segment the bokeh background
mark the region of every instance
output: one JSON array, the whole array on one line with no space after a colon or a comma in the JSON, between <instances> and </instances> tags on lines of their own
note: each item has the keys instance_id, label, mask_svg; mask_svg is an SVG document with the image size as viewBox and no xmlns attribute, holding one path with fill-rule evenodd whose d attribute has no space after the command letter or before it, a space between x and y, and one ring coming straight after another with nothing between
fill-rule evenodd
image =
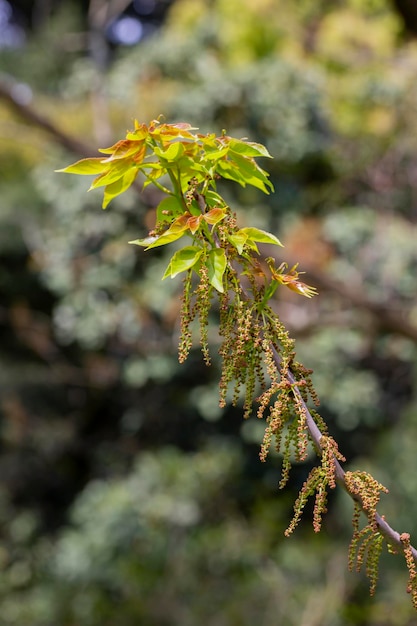
<instances>
[{"instance_id":1,"label":"bokeh background","mask_svg":"<svg viewBox=\"0 0 417 626\"><path fill-rule=\"evenodd\" d=\"M297 492L315 459L295 467L289 488L279 493L280 458L272 455L264 465L257 459L263 425L254 419L243 422L241 408L218 410L215 321L213 317L213 367L205 368L197 348L181 367L176 356L180 280L160 282L169 251L142 252L126 243L145 234L151 226L158 195L131 190L102 212L100 191L87 192L88 179L53 173L58 169L123 137L135 118L147 122L163 113L167 121L187 121L206 131L222 131L266 144L275 159L266 163L277 193L270 196L229 184L224 190L243 222L273 231L286 244L278 259L298 262L321 295L311 301L280 290L274 305L297 341L299 359L312 368L323 414L348 461L346 467L367 469L391 490L379 507L395 528L417 537L417 419L416 376L417 336L417 9L414 0L125 0L0 1L0 621L3 626L245 626L256 623L262 626L412 626L417 620L405 591L407 573L400 557L383 556L378 593L370 600L366 577L346 571L352 504L344 493L333 494L321 535L313 535L310 509L291 540L283 537Z\"/></svg>"}]
</instances>

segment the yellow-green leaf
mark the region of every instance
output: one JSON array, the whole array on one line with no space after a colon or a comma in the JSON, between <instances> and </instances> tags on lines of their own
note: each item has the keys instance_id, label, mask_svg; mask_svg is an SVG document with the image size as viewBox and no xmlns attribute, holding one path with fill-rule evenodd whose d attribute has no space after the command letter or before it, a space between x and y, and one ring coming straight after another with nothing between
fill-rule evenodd
<instances>
[{"instance_id":1,"label":"yellow-green leaf","mask_svg":"<svg viewBox=\"0 0 417 626\"><path fill-rule=\"evenodd\" d=\"M119 179L113 183L105 187L102 208L105 209L113 198L121 194L129 188L133 183L136 177L138 172L138 168L130 168L123 177Z\"/></svg>"},{"instance_id":2,"label":"yellow-green leaf","mask_svg":"<svg viewBox=\"0 0 417 626\"><path fill-rule=\"evenodd\" d=\"M249 158L233 152L233 160L234 166L238 169L240 174L247 184L257 187L265 193L269 194L269 190L273 190L273 186L268 177L268 173L261 169L257 163L255 162L253 158Z\"/></svg>"},{"instance_id":3,"label":"yellow-green leaf","mask_svg":"<svg viewBox=\"0 0 417 626\"><path fill-rule=\"evenodd\" d=\"M226 179L233 180L237 182L245 188L247 182L244 176L240 172L238 166L230 161L220 160L216 165L216 172L221 176Z\"/></svg>"},{"instance_id":4,"label":"yellow-green leaf","mask_svg":"<svg viewBox=\"0 0 417 626\"><path fill-rule=\"evenodd\" d=\"M259 143L240 140L234 139L232 138L229 144L231 151L235 152L243 156L248 157L267 157L272 158L266 147Z\"/></svg>"},{"instance_id":5,"label":"yellow-green leaf","mask_svg":"<svg viewBox=\"0 0 417 626\"><path fill-rule=\"evenodd\" d=\"M62 169L56 170L56 172L69 173L81 175L96 175L104 172L109 169L109 165L103 162L104 161L102 157L94 157L92 158L88 158L82 159Z\"/></svg>"},{"instance_id":6,"label":"yellow-green leaf","mask_svg":"<svg viewBox=\"0 0 417 626\"><path fill-rule=\"evenodd\" d=\"M223 248L215 248L209 252L207 260L207 265L209 277L209 281L212 286L221 293L225 292L224 291L223 278L227 265L227 261L225 252Z\"/></svg>"},{"instance_id":7,"label":"yellow-green leaf","mask_svg":"<svg viewBox=\"0 0 417 626\"><path fill-rule=\"evenodd\" d=\"M207 203L207 205L214 208L214 207L218 207L222 205L226 208L226 204L223 198L216 192L210 189L205 192L205 199Z\"/></svg>"},{"instance_id":8,"label":"yellow-green leaf","mask_svg":"<svg viewBox=\"0 0 417 626\"><path fill-rule=\"evenodd\" d=\"M115 161L110 164L106 164L107 170L100 175L96 178L95 178L90 187L89 190L99 187L109 185L113 183L117 180L124 177L125 175L132 166L133 165L131 159L120 159L122 160Z\"/></svg>"},{"instance_id":9,"label":"yellow-green leaf","mask_svg":"<svg viewBox=\"0 0 417 626\"><path fill-rule=\"evenodd\" d=\"M140 239L129 242L130 243L142 246L146 246L146 250L168 244L182 237L188 228L187 221L189 217L189 214L179 216L166 231L161 236L152 236L142 239Z\"/></svg>"},{"instance_id":10,"label":"yellow-green leaf","mask_svg":"<svg viewBox=\"0 0 417 626\"><path fill-rule=\"evenodd\" d=\"M148 236L148 237L140 239L134 240L132 240L128 242L129 244L138 245L142 247L147 247L159 239L158 238L157 236Z\"/></svg>"},{"instance_id":11,"label":"yellow-green leaf","mask_svg":"<svg viewBox=\"0 0 417 626\"><path fill-rule=\"evenodd\" d=\"M283 247L283 245L276 236L271 233L252 227L239 229L238 233L242 233L246 235L248 240L255 242L272 244L277 245Z\"/></svg>"},{"instance_id":12,"label":"yellow-green leaf","mask_svg":"<svg viewBox=\"0 0 417 626\"><path fill-rule=\"evenodd\" d=\"M239 254L242 254L244 246L247 242L248 236L247 234L241 231L238 232L238 233L231 235L228 236L228 239L237 250Z\"/></svg>"},{"instance_id":13,"label":"yellow-green leaf","mask_svg":"<svg viewBox=\"0 0 417 626\"><path fill-rule=\"evenodd\" d=\"M202 253L202 249L195 246L187 246L174 253L164 274L163 279L167 278L169 275L172 279L178 274L192 268L198 261Z\"/></svg>"},{"instance_id":14,"label":"yellow-green leaf","mask_svg":"<svg viewBox=\"0 0 417 626\"><path fill-rule=\"evenodd\" d=\"M159 204L157 208L157 222L162 223L166 222L170 223L173 219L184 211L184 206L179 200L176 196L170 196L163 199Z\"/></svg>"},{"instance_id":15,"label":"yellow-green leaf","mask_svg":"<svg viewBox=\"0 0 417 626\"><path fill-rule=\"evenodd\" d=\"M154 148L154 152L158 157L162 158L167 161L177 161L184 153L184 147L181 142L176 141L176 142L170 144L166 150L162 150L158 148Z\"/></svg>"}]
</instances>

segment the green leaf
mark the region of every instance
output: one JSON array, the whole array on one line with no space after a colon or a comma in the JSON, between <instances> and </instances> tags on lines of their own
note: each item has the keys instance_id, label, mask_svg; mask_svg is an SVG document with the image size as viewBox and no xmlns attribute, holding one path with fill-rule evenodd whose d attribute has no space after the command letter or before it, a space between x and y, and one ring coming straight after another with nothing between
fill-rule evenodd
<instances>
[{"instance_id":1,"label":"green leaf","mask_svg":"<svg viewBox=\"0 0 417 626\"><path fill-rule=\"evenodd\" d=\"M209 170L201 163L200 163L195 159L186 155L181 158L180 167L182 173L186 175L188 169L189 175L195 173L200 174L204 177L209 174Z\"/></svg>"},{"instance_id":2,"label":"green leaf","mask_svg":"<svg viewBox=\"0 0 417 626\"><path fill-rule=\"evenodd\" d=\"M184 145L180 142L177 141L170 144L167 150L163 150L157 147L154 148L154 153L159 157L171 162L176 161L181 158L184 153Z\"/></svg>"},{"instance_id":3,"label":"green leaf","mask_svg":"<svg viewBox=\"0 0 417 626\"><path fill-rule=\"evenodd\" d=\"M113 198L121 194L127 190L133 183L136 177L138 172L138 168L130 168L125 174L124 176L113 183L105 187L102 208L105 209Z\"/></svg>"},{"instance_id":4,"label":"green leaf","mask_svg":"<svg viewBox=\"0 0 417 626\"><path fill-rule=\"evenodd\" d=\"M241 234L242 233L246 235L248 240L255 242L272 244L277 245L283 247L283 245L276 236L268 232L252 227L247 227L239 230L237 234Z\"/></svg>"},{"instance_id":5,"label":"green leaf","mask_svg":"<svg viewBox=\"0 0 417 626\"><path fill-rule=\"evenodd\" d=\"M143 188L145 189L148 185L155 183L157 185L156 181L167 173L167 169L159 163L142 163L139 168L140 170L146 178ZM145 171L150 168L149 172Z\"/></svg>"},{"instance_id":6,"label":"green leaf","mask_svg":"<svg viewBox=\"0 0 417 626\"><path fill-rule=\"evenodd\" d=\"M223 248L215 248L209 252L207 260L207 265L209 276L209 281L212 286L218 291L222 293L224 292L223 280L223 276L227 266L227 261L225 252Z\"/></svg>"},{"instance_id":7,"label":"green leaf","mask_svg":"<svg viewBox=\"0 0 417 626\"><path fill-rule=\"evenodd\" d=\"M247 234L241 231L238 232L238 233L231 235L228 236L228 239L237 250L239 254L242 254L244 246L247 242L248 236Z\"/></svg>"},{"instance_id":8,"label":"green leaf","mask_svg":"<svg viewBox=\"0 0 417 626\"><path fill-rule=\"evenodd\" d=\"M216 192L210 189L205 192L205 198L208 206L213 207L223 206L226 207L226 204L224 200L221 195L220 195Z\"/></svg>"},{"instance_id":9,"label":"green leaf","mask_svg":"<svg viewBox=\"0 0 417 626\"><path fill-rule=\"evenodd\" d=\"M143 247L147 247L158 240L160 238L156 236L149 236L147 237L142 239L132 240L127 243L131 244L136 245Z\"/></svg>"},{"instance_id":10,"label":"green leaf","mask_svg":"<svg viewBox=\"0 0 417 626\"><path fill-rule=\"evenodd\" d=\"M157 222L160 223L168 222L169 223L177 216L181 214L184 210L184 206L179 200L176 196L170 196L163 199L159 204L157 208Z\"/></svg>"},{"instance_id":11,"label":"green leaf","mask_svg":"<svg viewBox=\"0 0 417 626\"><path fill-rule=\"evenodd\" d=\"M88 158L82 159L73 164L70 165L63 169L55 170L56 172L69 173L81 175L96 175L104 172L109 169L109 164L102 162L105 160L101 157L96 157L94 158Z\"/></svg>"},{"instance_id":12,"label":"green leaf","mask_svg":"<svg viewBox=\"0 0 417 626\"><path fill-rule=\"evenodd\" d=\"M108 163L106 164L107 170L100 175L96 178L95 178L90 187L89 191L95 188L109 185L113 183L117 180L124 177L125 175L132 166L134 166L130 158L115 161L110 164Z\"/></svg>"},{"instance_id":13,"label":"green leaf","mask_svg":"<svg viewBox=\"0 0 417 626\"><path fill-rule=\"evenodd\" d=\"M173 278L180 273L188 270L194 266L198 261L202 253L202 249L195 246L187 246L176 252L173 255L164 274L163 279L167 278L169 276Z\"/></svg>"},{"instance_id":14,"label":"green leaf","mask_svg":"<svg viewBox=\"0 0 417 626\"><path fill-rule=\"evenodd\" d=\"M246 157L264 157L273 158L269 152L266 147L259 143L240 140L234 139L232 138L229 144L230 149L234 152Z\"/></svg>"},{"instance_id":15,"label":"green leaf","mask_svg":"<svg viewBox=\"0 0 417 626\"><path fill-rule=\"evenodd\" d=\"M188 228L187 222L190 214L182 215L174 221L172 225L160 236L152 236L141 239L130 241L129 243L141 246L145 246L147 250L153 248L168 244L182 237L185 232Z\"/></svg>"},{"instance_id":16,"label":"green leaf","mask_svg":"<svg viewBox=\"0 0 417 626\"><path fill-rule=\"evenodd\" d=\"M247 182L245 178L241 173L238 165L230 161L219 161L216 165L216 172L224 178L228 179L233 180L241 185L245 187Z\"/></svg>"},{"instance_id":17,"label":"green leaf","mask_svg":"<svg viewBox=\"0 0 417 626\"><path fill-rule=\"evenodd\" d=\"M229 150L229 146L228 146L215 150L209 151L211 150L206 150L205 159L210 160L208 161L220 159L226 155L227 154Z\"/></svg>"},{"instance_id":18,"label":"green leaf","mask_svg":"<svg viewBox=\"0 0 417 626\"><path fill-rule=\"evenodd\" d=\"M148 135L148 130L145 124L140 124L135 130L127 133L126 138L126 139L134 141L140 141L146 139Z\"/></svg>"},{"instance_id":19,"label":"green leaf","mask_svg":"<svg viewBox=\"0 0 417 626\"><path fill-rule=\"evenodd\" d=\"M240 174L244 179L246 184L249 184L258 188L269 195L269 190L273 190L273 184L269 181L267 172L261 169L253 159L245 157L239 154L233 153L233 160L238 167Z\"/></svg>"}]
</instances>

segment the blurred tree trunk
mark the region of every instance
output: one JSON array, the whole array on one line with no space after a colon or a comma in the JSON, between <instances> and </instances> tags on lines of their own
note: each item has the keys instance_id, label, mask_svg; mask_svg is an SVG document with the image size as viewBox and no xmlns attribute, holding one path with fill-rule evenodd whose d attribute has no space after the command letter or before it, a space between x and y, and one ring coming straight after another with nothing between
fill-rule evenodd
<instances>
[{"instance_id":1,"label":"blurred tree trunk","mask_svg":"<svg viewBox=\"0 0 417 626\"><path fill-rule=\"evenodd\" d=\"M393 0L393 3L396 10L401 16L402 20L403 19L405 30L414 36L417 35L417 4L416 0Z\"/></svg>"}]
</instances>

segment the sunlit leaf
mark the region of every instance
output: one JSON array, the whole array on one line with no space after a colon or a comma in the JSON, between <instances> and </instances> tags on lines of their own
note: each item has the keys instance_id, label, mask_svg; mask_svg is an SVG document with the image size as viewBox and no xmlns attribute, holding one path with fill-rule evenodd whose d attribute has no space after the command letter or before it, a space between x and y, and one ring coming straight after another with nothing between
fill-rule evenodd
<instances>
[{"instance_id":1,"label":"sunlit leaf","mask_svg":"<svg viewBox=\"0 0 417 626\"><path fill-rule=\"evenodd\" d=\"M168 222L170 223L173 219L184 211L184 205L180 202L176 196L170 196L163 199L159 204L157 208L157 222L160 223Z\"/></svg>"},{"instance_id":2,"label":"sunlit leaf","mask_svg":"<svg viewBox=\"0 0 417 626\"><path fill-rule=\"evenodd\" d=\"M126 139L134 141L138 141L146 139L148 135L148 130L147 125L143 123L139 124L135 119L135 130L132 132L128 132L126 136Z\"/></svg>"},{"instance_id":3,"label":"sunlit leaf","mask_svg":"<svg viewBox=\"0 0 417 626\"><path fill-rule=\"evenodd\" d=\"M113 198L121 194L127 190L132 184L137 176L138 170L137 168L130 168L123 177L119 179L113 183L105 187L102 208L105 209Z\"/></svg>"},{"instance_id":4,"label":"sunlit leaf","mask_svg":"<svg viewBox=\"0 0 417 626\"><path fill-rule=\"evenodd\" d=\"M229 150L229 146L228 146L212 151L207 151L205 157L208 160L215 160L219 159L223 157L227 154Z\"/></svg>"},{"instance_id":5,"label":"sunlit leaf","mask_svg":"<svg viewBox=\"0 0 417 626\"><path fill-rule=\"evenodd\" d=\"M237 250L239 254L242 254L244 246L247 242L248 236L247 234L241 231L240 231L236 233L228 236L228 239Z\"/></svg>"},{"instance_id":6,"label":"sunlit leaf","mask_svg":"<svg viewBox=\"0 0 417 626\"><path fill-rule=\"evenodd\" d=\"M147 246L147 249L158 247L172 242L182 237L184 233L188 230L188 223L189 214L185 214L187 215L182 215L175 220L168 230L167 230L161 235L153 242Z\"/></svg>"},{"instance_id":7,"label":"sunlit leaf","mask_svg":"<svg viewBox=\"0 0 417 626\"><path fill-rule=\"evenodd\" d=\"M117 180L124 177L132 165L132 161L129 159L118 160L112 163L106 165L108 169L96 178L94 180L90 186L89 190L91 190L102 186L106 186L112 184Z\"/></svg>"},{"instance_id":8,"label":"sunlit leaf","mask_svg":"<svg viewBox=\"0 0 417 626\"><path fill-rule=\"evenodd\" d=\"M147 179L144 184L144 188L156 181L160 178L165 175L167 171L165 167L164 167L159 163L143 163L140 165L140 169L146 178ZM148 172L147 170L151 170Z\"/></svg>"},{"instance_id":9,"label":"sunlit leaf","mask_svg":"<svg viewBox=\"0 0 417 626\"><path fill-rule=\"evenodd\" d=\"M148 237L140 239L128 241L129 244L137 245L143 247L147 247L159 239L159 237L155 236L148 236Z\"/></svg>"},{"instance_id":10,"label":"sunlit leaf","mask_svg":"<svg viewBox=\"0 0 417 626\"><path fill-rule=\"evenodd\" d=\"M194 158L184 155L181 159L181 170L182 178L186 179L186 177L197 175L197 177L202 179L209 175L209 170L202 164L197 162ZM203 176L199 176L200 173Z\"/></svg>"},{"instance_id":11,"label":"sunlit leaf","mask_svg":"<svg viewBox=\"0 0 417 626\"><path fill-rule=\"evenodd\" d=\"M246 186L246 178L242 175L238 166L230 161L220 160L216 165L216 172L224 178L237 182L244 187Z\"/></svg>"},{"instance_id":12,"label":"sunlit leaf","mask_svg":"<svg viewBox=\"0 0 417 626\"><path fill-rule=\"evenodd\" d=\"M170 233L165 233L159 237L153 242L149 245L148 245L146 249L149 249L169 244L181 238L184 234L187 229L185 226L184 228L169 232Z\"/></svg>"},{"instance_id":13,"label":"sunlit leaf","mask_svg":"<svg viewBox=\"0 0 417 626\"><path fill-rule=\"evenodd\" d=\"M172 279L178 274L192 268L198 261L202 253L202 249L195 246L187 246L174 253L164 274L163 279L167 278L169 275Z\"/></svg>"},{"instance_id":14,"label":"sunlit leaf","mask_svg":"<svg viewBox=\"0 0 417 626\"><path fill-rule=\"evenodd\" d=\"M224 292L223 278L227 265L227 260L225 252L223 248L216 248L211 250L208 256L207 260L207 264L209 276L209 281L212 286L218 291L222 293Z\"/></svg>"},{"instance_id":15,"label":"sunlit leaf","mask_svg":"<svg viewBox=\"0 0 417 626\"><path fill-rule=\"evenodd\" d=\"M222 208L213 208L206 213L202 216L207 223L211 225L215 225L224 219L226 215L226 209Z\"/></svg>"},{"instance_id":16,"label":"sunlit leaf","mask_svg":"<svg viewBox=\"0 0 417 626\"><path fill-rule=\"evenodd\" d=\"M277 245L283 247L283 245L276 236L271 233L252 227L239 229L238 233L242 233L247 236L247 239L255 242L272 244Z\"/></svg>"},{"instance_id":17,"label":"sunlit leaf","mask_svg":"<svg viewBox=\"0 0 417 626\"><path fill-rule=\"evenodd\" d=\"M223 205L224 207L225 203L224 200L218 193L213 190L208 190L206 191L205 196L206 201L209 206L213 207L217 207Z\"/></svg>"},{"instance_id":18,"label":"sunlit leaf","mask_svg":"<svg viewBox=\"0 0 417 626\"><path fill-rule=\"evenodd\" d=\"M254 142L245 141L243 140L231 139L229 144L231 151L232 151L246 157L267 157L272 158L266 147L261 144Z\"/></svg>"},{"instance_id":19,"label":"sunlit leaf","mask_svg":"<svg viewBox=\"0 0 417 626\"><path fill-rule=\"evenodd\" d=\"M201 215L190 217L187 221L187 225L193 235L200 227L202 219L203 219L203 215L199 214Z\"/></svg>"},{"instance_id":20,"label":"sunlit leaf","mask_svg":"<svg viewBox=\"0 0 417 626\"><path fill-rule=\"evenodd\" d=\"M168 142L176 138L183 138L192 140L196 139L195 135L188 131L199 130L187 123L167 124L160 124L156 119L149 125L149 130L150 134L156 137L161 137L162 141Z\"/></svg>"},{"instance_id":21,"label":"sunlit leaf","mask_svg":"<svg viewBox=\"0 0 417 626\"><path fill-rule=\"evenodd\" d=\"M61 173L69 173L81 175L96 175L104 172L109 169L109 165L103 162L103 157L94 157L92 158L88 158L82 159L73 164L70 165L65 168L56 170L54 171Z\"/></svg>"},{"instance_id":22,"label":"sunlit leaf","mask_svg":"<svg viewBox=\"0 0 417 626\"><path fill-rule=\"evenodd\" d=\"M181 142L177 141L178 142L171 143L167 149L163 150L157 147L154 148L154 152L158 157L162 158L167 161L171 162L176 161L184 154L184 147Z\"/></svg>"},{"instance_id":23,"label":"sunlit leaf","mask_svg":"<svg viewBox=\"0 0 417 626\"><path fill-rule=\"evenodd\" d=\"M269 194L269 190L273 190L273 184L269 181L267 172L261 169L253 159L245 157L235 153L233 156L233 163L238 167L240 174L244 179L245 183L257 187L265 193Z\"/></svg>"},{"instance_id":24,"label":"sunlit leaf","mask_svg":"<svg viewBox=\"0 0 417 626\"><path fill-rule=\"evenodd\" d=\"M146 147L143 141L133 141L125 139L120 141L115 144L111 148L103 149L98 150L105 154L111 154L105 161L108 162L122 158L131 155L140 150L144 147L146 150Z\"/></svg>"}]
</instances>

